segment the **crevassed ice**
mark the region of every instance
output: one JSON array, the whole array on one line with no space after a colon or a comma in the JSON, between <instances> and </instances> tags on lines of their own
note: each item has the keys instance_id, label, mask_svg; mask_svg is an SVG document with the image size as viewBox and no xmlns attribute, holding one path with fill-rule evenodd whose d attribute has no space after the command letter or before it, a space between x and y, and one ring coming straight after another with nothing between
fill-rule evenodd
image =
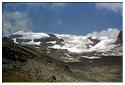
<instances>
[{"instance_id":1,"label":"crevassed ice","mask_svg":"<svg viewBox=\"0 0 125 85\"><path fill-rule=\"evenodd\" d=\"M107 30L105 30L100 32L96 32L89 34L86 36L80 36L72 35L64 34L62 35L56 34L57 37L64 39L64 43L63 41L64 46L61 46L57 45L51 46L51 48L64 49L66 49L71 52L80 53L84 52L99 51L108 51L116 46L117 45L113 44L116 40L119 33L119 30L110 28ZM88 50L86 44L90 43L92 42L89 42L87 38L90 37L90 36L96 39L102 40L100 42L94 46L91 46L90 50L89 48Z\"/></svg>"},{"instance_id":2,"label":"crevassed ice","mask_svg":"<svg viewBox=\"0 0 125 85\"><path fill-rule=\"evenodd\" d=\"M113 44L116 40L116 39L105 38L104 40L100 40L102 41L100 42L94 46L89 49L96 50L108 51L116 46L117 45Z\"/></svg>"},{"instance_id":3,"label":"crevassed ice","mask_svg":"<svg viewBox=\"0 0 125 85\"><path fill-rule=\"evenodd\" d=\"M62 49L66 49L70 52L80 53L85 52L97 51L107 51L115 47L115 45L113 44L116 40L119 33L120 32L116 29L114 29L110 28L110 29L99 32L94 32L89 34L85 36L81 36L66 34L55 34L59 39L63 39L64 40L63 44L64 44L63 46L57 45L55 41L51 41L46 43L52 43L56 45L52 46L49 46L49 48ZM40 45L40 42L33 42L34 39L40 38L49 37L49 35L45 33L41 33L25 32L21 31L13 34L19 34L23 36L19 38L25 39L29 39L33 40L29 42L26 44L31 44ZM91 46L91 48L87 49L87 45L85 45L93 42L89 42L87 38L91 36L93 38L101 40L99 43L94 46Z\"/></svg>"}]
</instances>

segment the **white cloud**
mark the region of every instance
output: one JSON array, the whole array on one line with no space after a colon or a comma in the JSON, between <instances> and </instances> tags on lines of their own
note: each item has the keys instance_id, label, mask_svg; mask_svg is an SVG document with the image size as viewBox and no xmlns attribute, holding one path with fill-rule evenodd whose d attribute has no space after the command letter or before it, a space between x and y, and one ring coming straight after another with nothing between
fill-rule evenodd
<instances>
[{"instance_id":1,"label":"white cloud","mask_svg":"<svg viewBox=\"0 0 125 85\"><path fill-rule=\"evenodd\" d=\"M107 37L115 39L113 38L117 38L118 35L120 31L118 29L114 28L108 28L107 30L103 30L99 32L93 32L88 34L87 37L97 36L98 38L98 36L101 37L107 36Z\"/></svg>"},{"instance_id":2,"label":"white cloud","mask_svg":"<svg viewBox=\"0 0 125 85\"><path fill-rule=\"evenodd\" d=\"M2 30L3 28L2 32L3 30L3 35L6 36L7 36L13 33L21 30L28 31L29 31L29 22L27 17L25 13L17 12L19 11L14 12L10 12L4 11L3 14L2 19L3 17L3 24L2 22L3 26Z\"/></svg>"},{"instance_id":3,"label":"white cloud","mask_svg":"<svg viewBox=\"0 0 125 85\"><path fill-rule=\"evenodd\" d=\"M106 8L104 9L110 10L116 12L121 12L122 14L122 3L96 3L96 7L99 9Z\"/></svg>"}]
</instances>

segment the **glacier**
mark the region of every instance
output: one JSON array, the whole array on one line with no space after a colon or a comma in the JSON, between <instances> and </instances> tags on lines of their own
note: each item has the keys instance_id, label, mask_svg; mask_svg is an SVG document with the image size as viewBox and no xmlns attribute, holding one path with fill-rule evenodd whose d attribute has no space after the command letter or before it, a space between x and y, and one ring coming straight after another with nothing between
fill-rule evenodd
<instances>
[{"instance_id":1,"label":"glacier","mask_svg":"<svg viewBox=\"0 0 125 85\"><path fill-rule=\"evenodd\" d=\"M109 28L106 30L102 30L104 31L90 33L84 36L73 35L69 34L60 34L52 33L59 39L63 39L64 41L62 43L63 45L56 44L56 41L50 41L45 43L51 43L55 45L51 46L48 46L48 48L59 49L67 49L69 52L74 53L90 52L95 51L108 51L116 46L115 44L114 44L117 39L117 37L120 31L117 29L113 28ZM20 39L31 39L31 41L27 42L23 42L20 44L27 44L36 45L40 45L41 42L40 41L38 42L34 42L34 39L44 38L48 38L50 37L49 34L41 32L42 33L26 32L22 31L18 31L18 32L12 34L15 35L20 35L22 36L17 38ZM92 41L88 40L88 37L92 37L93 39L97 39L101 41L95 45L90 47L91 48L87 48L87 45L93 43ZM15 38L13 39L15 43L19 43L15 40L17 39Z\"/></svg>"},{"instance_id":2,"label":"glacier","mask_svg":"<svg viewBox=\"0 0 125 85\"><path fill-rule=\"evenodd\" d=\"M77 53L88 52L97 51L101 52L99 51L108 51L116 46L115 44L114 44L117 39L117 37L120 31L116 29L110 28L106 29L108 30L103 30L103 31L96 33L98 32L94 33L96 32L92 33L87 34L89 35L84 36L80 36L72 35L64 34L62 35L56 34L56 36L62 39L64 39L64 46L56 45L50 47L50 48L61 49L66 49L70 52ZM90 43L93 43L87 39L89 38L87 37L91 37L90 36L95 39L97 39L102 40L94 46L90 46L92 47L88 49L86 45Z\"/></svg>"}]
</instances>

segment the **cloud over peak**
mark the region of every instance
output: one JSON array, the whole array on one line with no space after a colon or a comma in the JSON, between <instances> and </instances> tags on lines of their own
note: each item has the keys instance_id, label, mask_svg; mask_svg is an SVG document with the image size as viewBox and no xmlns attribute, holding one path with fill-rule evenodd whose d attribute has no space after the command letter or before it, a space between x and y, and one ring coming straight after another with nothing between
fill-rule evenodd
<instances>
[{"instance_id":1,"label":"cloud over peak","mask_svg":"<svg viewBox=\"0 0 125 85\"><path fill-rule=\"evenodd\" d=\"M3 30L3 35L6 36L7 36L17 31L24 30L24 31L28 31L29 29L29 22L27 17L25 13L17 12L19 11L12 12L4 11L3 14L3 25L2 30L3 28L2 32Z\"/></svg>"},{"instance_id":2,"label":"cloud over peak","mask_svg":"<svg viewBox=\"0 0 125 85\"><path fill-rule=\"evenodd\" d=\"M100 37L106 36L113 39L117 38L118 35L120 31L116 28L108 28L105 30L103 30L99 32L96 31L88 34L87 37L99 36Z\"/></svg>"}]
</instances>

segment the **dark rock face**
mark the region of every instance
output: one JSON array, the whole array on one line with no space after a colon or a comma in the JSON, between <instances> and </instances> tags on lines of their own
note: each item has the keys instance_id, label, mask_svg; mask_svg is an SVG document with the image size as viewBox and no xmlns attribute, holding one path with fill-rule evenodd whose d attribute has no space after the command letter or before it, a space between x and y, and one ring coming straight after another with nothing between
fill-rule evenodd
<instances>
[{"instance_id":1,"label":"dark rock face","mask_svg":"<svg viewBox=\"0 0 125 85\"><path fill-rule=\"evenodd\" d=\"M41 42L40 45L49 46L51 46L55 44L64 45L61 43L65 40L61 39L59 39L53 34L49 33L47 34L51 37L47 37L35 39L32 41L37 42ZM16 35L18 34L9 36L9 38L13 40L15 38L16 38L16 42L20 44L22 44L22 42L28 43L29 42L33 40L29 39L21 39L22 35ZM56 43L51 43L54 42Z\"/></svg>"},{"instance_id":2,"label":"dark rock face","mask_svg":"<svg viewBox=\"0 0 125 85\"><path fill-rule=\"evenodd\" d=\"M116 44L121 45L122 47L123 43L123 32L121 30L117 38Z\"/></svg>"},{"instance_id":3,"label":"dark rock face","mask_svg":"<svg viewBox=\"0 0 125 85\"><path fill-rule=\"evenodd\" d=\"M47 34L51 37L44 38L34 39L34 42L39 42L40 41L42 46L43 45L51 46L55 44L64 45L61 43L65 40L61 39L59 39L53 34ZM56 43L51 43L51 42L55 42Z\"/></svg>"},{"instance_id":4,"label":"dark rock face","mask_svg":"<svg viewBox=\"0 0 125 85\"><path fill-rule=\"evenodd\" d=\"M92 39L92 37L87 38L91 40L90 41L94 42L93 43L92 45L94 46L101 41L97 39Z\"/></svg>"},{"instance_id":5,"label":"dark rock face","mask_svg":"<svg viewBox=\"0 0 125 85\"><path fill-rule=\"evenodd\" d=\"M3 58L4 58L15 61L19 61L23 62L27 60L27 57L24 57L29 54L28 52L22 49L18 49L21 48L10 39L6 37L3 38L2 50L3 56L2 54ZM27 52L27 53L26 54L26 52Z\"/></svg>"},{"instance_id":6,"label":"dark rock face","mask_svg":"<svg viewBox=\"0 0 125 85\"><path fill-rule=\"evenodd\" d=\"M87 43L87 48L90 48L90 46L94 46L100 42L100 40L98 39L92 39L92 37L87 38L92 42L94 43L88 44Z\"/></svg>"},{"instance_id":7,"label":"dark rock face","mask_svg":"<svg viewBox=\"0 0 125 85\"><path fill-rule=\"evenodd\" d=\"M66 63L56 60L46 55L47 54L40 53L42 50L40 52L36 50L34 49L36 48L26 48L18 44L16 44L11 40L10 39L5 37L4 39L3 37L2 50L2 65L3 69L8 69L12 71L15 74L23 77L19 79L23 79L24 76L28 77L28 82L30 78L30 81L43 81L43 80L48 82L61 81L79 81L76 78L71 75L70 70L66 65ZM7 76L7 79L12 79L12 77ZM3 80L3 82L7 81L8 80ZM16 82L16 80L13 80L13 82ZM6 75L2 77L6 78L5 77ZM9 75L11 75L10 73ZM14 75L13 77L15 77Z\"/></svg>"},{"instance_id":8,"label":"dark rock face","mask_svg":"<svg viewBox=\"0 0 125 85\"><path fill-rule=\"evenodd\" d=\"M13 35L9 36L10 39L15 38L22 37L22 35Z\"/></svg>"},{"instance_id":9,"label":"dark rock face","mask_svg":"<svg viewBox=\"0 0 125 85\"><path fill-rule=\"evenodd\" d=\"M17 41L20 45L22 42L30 42L32 40L30 39L16 39L16 43Z\"/></svg>"}]
</instances>

